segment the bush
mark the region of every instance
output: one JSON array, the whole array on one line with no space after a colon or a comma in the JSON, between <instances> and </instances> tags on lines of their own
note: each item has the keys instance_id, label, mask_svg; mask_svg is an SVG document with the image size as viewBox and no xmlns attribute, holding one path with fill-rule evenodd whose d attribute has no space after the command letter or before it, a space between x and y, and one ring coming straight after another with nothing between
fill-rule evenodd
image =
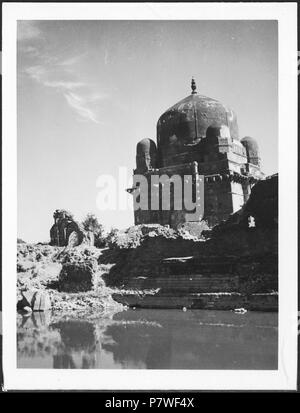
<instances>
[{"instance_id":1,"label":"bush","mask_svg":"<svg viewBox=\"0 0 300 413\"><path fill-rule=\"evenodd\" d=\"M141 244L145 238L152 237L161 236L167 238L176 238L179 234L174 230L167 226L163 226L159 224L144 224L130 227L126 230L122 230L112 229L106 238L106 244L109 248L114 249L120 249L135 248L141 245Z\"/></svg>"},{"instance_id":2,"label":"bush","mask_svg":"<svg viewBox=\"0 0 300 413\"><path fill-rule=\"evenodd\" d=\"M99 222L97 218L94 214L90 213L89 212L84 220L83 219L82 225L84 230L88 232L92 232L94 235L94 246L100 248L105 246L104 232L104 228L103 227Z\"/></svg>"},{"instance_id":3,"label":"bush","mask_svg":"<svg viewBox=\"0 0 300 413\"><path fill-rule=\"evenodd\" d=\"M111 228L110 232L109 232L105 238L105 245L110 248L111 247L118 242L118 239L121 231L120 231L116 228Z\"/></svg>"}]
</instances>

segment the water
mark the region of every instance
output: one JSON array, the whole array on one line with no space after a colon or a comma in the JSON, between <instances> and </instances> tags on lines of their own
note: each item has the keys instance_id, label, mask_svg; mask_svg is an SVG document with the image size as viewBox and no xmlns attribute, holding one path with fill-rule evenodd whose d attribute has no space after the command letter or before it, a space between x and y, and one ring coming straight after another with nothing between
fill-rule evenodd
<instances>
[{"instance_id":1,"label":"water","mask_svg":"<svg viewBox=\"0 0 300 413\"><path fill-rule=\"evenodd\" d=\"M17 340L18 344L18 368L24 368L131 369L277 369L277 317L277 313L269 313L249 312L242 315L227 311L219 311L189 310L185 312L180 310L154 310L142 309L120 312L110 317L104 316L89 321L73 318L61 318L43 313L35 313L26 317L18 316Z\"/></svg>"}]
</instances>

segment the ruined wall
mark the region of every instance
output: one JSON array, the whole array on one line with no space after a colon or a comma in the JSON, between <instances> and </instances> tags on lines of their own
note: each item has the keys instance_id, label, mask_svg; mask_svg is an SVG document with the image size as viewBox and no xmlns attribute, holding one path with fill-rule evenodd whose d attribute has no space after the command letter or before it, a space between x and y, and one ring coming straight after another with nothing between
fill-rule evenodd
<instances>
[{"instance_id":1,"label":"ruined wall","mask_svg":"<svg viewBox=\"0 0 300 413\"><path fill-rule=\"evenodd\" d=\"M242 184L238 182L231 182L231 186L232 204L232 211L233 213L239 210L244 205L245 201L244 196L244 192Z\"/></svg>"},{"instance_id":2,"label":"ruined wall","mask_svg":"<svg viewBox=\"0 0 300 413\"><path fill-rule=\"evenodd\" d=\"M264 228L277 228L278 224L278 174L275 174L265 180L259 181L252 189L251 194L247 203L244 209L244 215L254 217L256 226Z\"/></svg>"},{"instance_id":3,"label":"ruined wall","mask_svg":"<svg viewBox=\"0 0 300 413\"><path fill-rule=\"evenodd\" d=\"M271 293L278 289L278 234L276 208L277 201L276 192L276 183L277 177L258 183L245 207L235 214L231 215L228 221L215 227L213 231L208 231L206 240L186 238L179 233L159 226L144 229L142 225L140 230L144 235L134 247L128 245L124 248L118 247L102 255L102 263L113 264L105 276L107 284L139 289L152 288L161 288L166 292L175 288L182 293L188 289L193 293L216 292L233 292L241 294L254 293ZM248 223L249 213L257 220L255 227L249 227ZM261 220L264 215L270 216L268 221Z\"/></svg>"},{"instance_id":4,"label":"ruined wall","mask_svg":"<svg viewBox=\"0 0 300 413\"><path fill-rule=\"evenodd\" d=\"M214 178L216 179L206 180L204 189L205 207L204 219L208 222L209 226L213 226L217 224L221 221L227 219L232 211L231 182L228 179L224 180L218 177Z\"/></svg>"}]
</instances>

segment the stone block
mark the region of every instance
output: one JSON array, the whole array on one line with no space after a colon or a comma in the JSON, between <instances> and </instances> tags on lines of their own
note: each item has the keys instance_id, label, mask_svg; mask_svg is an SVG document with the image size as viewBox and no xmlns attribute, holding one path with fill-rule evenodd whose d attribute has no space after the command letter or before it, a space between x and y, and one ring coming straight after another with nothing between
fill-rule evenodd
<instances>
[{"instance_id":1,"label":"stone block","mask_svg":"<svg viewBox=\"0 0 300 413\"><path fill-rule=\"evenodd\" d=\"M28 311L29 308L33 310L34 311L45 311L51 309L51 301L49 296L47 292L45 291L28 290L26 291L21 292L22 298L22 299L18 301L17 305L17 309L20 310L29 312Z\"/></svg>"},{"instance_id":2,"label":"stone block","mask_svg":"<svg viewBox=\"0 0 300 413\"><path fill-rule=\"evenodd\" d=\"M51 301L49 296L47 292L42 291L38 291L35 295L33 300L33 304L32 307L33 311L45 311L51 309Z\"/></svg>"},{"instance_id":3,"label":"stone block","mask_svg":"<svg viewBox=\"0 0 300 413\"><path fill-rule=\"evenodd\" d=\"M36 291L34 290L29 290L21 292L23 298L26 303L26 305L32 308L33 306L34 298L36 294ZM24 306L25 308L25 305Z\"/></svg>"}]
</instances>

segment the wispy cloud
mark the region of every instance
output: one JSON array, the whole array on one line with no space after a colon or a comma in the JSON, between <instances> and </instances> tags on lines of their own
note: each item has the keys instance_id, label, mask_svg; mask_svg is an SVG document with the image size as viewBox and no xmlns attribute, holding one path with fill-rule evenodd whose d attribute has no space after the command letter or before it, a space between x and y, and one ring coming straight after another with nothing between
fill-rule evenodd
<instances>
[{"instance_id":1,"label":"wispy cloud","mask_svg":"<svg viewBox=\"0 0 300 413\"><path fill-rule=\"evenodd\" d=\"M17 33L17 37L18 41L30 40L36 38L40 38L42 33L38 27L36 22L33 21L21 20L19 22L18 20Z\"/></svg>"},{"instance_id":2,"label":"wispy cloud","mask_svg":"<svg viewBox=\"0 0 300 413\"><path fill-rule=\"evenodd\" d=\"M20 50L24 53L32 57L38 56L39 54L39 52L37 48L33 46L24 44L21 46L19 46Z\"/></svg>"},{"instance_id":3,"label":"wispy cloud","mask_svg":"<svg viewBox=\"0 0 300 413\"><path fill-rule=\"evenodd\" d=\"M65 89L67 90L71 90L81 88L85 86L86 86L86 84L82 82L68 81L59 81L51 80L53 81L48 80L44 80L43 85L44 83L44 86L56 88L63 90Z\"/></svg>"},{"instance_id":4,"label":"wispy cloud","mask_svg":"<svg viewBox=\"0 0 300 413\"><path fill-rule=\"evenodd\" d=\"M33 79L40 83L44 82L43 81L43 78L46 74L47 72L45 68L41 65L33 65L35 66L31 66L25 69L24 72L30 76Z\"/></svg>"},{"instance_id":5,"label":"wispy cloud","mask_svg":"<svg viewBox=\"0 0 300 413\"><path fill-rule=\"evenodd\" d=\"M79 55L70 57L65 59L58 62L57 63L58 66L72 66L80 61L86 54L84 53Z\"/></svg>"},{"instance_id":6,"label":"wispy cloud","mask_svg":"<svg viewBox=\"0 0 300 413\"><path fill-rule=\"evenodd\" d=\"M89 106L89 102L90 102L89 98L83 98L85 97L79 95L72 92L69 92L64 94L65 97L68 103L78 114L83 119L92 121L96 123L100 123L100 122L95 113Z\"/></svg>"},{"instance_id":7,"label":"wispy cloud","mask_svg":"<svg viewBox=\"0 0 300 413\"><path fill-rule=\"evenodd\" d=\"M96 86L81 80L78 71L74 70L70 71L70 67L74 67L83 58L83 54L68 57L68 58L61 59L56 56L52 56L40 54L37 59L35 54L35 59L38 63L25 68L24 71L30 78L44 86L56 89L57 92L62 94L70 108L78 115L80 119L93 122L98 124L101 123L99 119L99 106L101 102L110 97L106 94L98 91ZM32 53L33 49L28 49L27 53Z\"/></svg>"},{"instance_id":8,"label":"wispy cloud","mask_svg":"<svg viewBox=\"0 0 300 413\"><path fill-rule=\"evenodd\" d=\"M74 81L66 80L59 80L55 79L55 72L54 75L54 79L51 80L51 77L53 77L53 72L41 65L35 65L37 66L32 66L25 69L25 73L29 75L30 77L44 86L49 87L56 88L60 90L71 90L81 88L87 85L83 82Z\"/></svg>"}]
</instances>

